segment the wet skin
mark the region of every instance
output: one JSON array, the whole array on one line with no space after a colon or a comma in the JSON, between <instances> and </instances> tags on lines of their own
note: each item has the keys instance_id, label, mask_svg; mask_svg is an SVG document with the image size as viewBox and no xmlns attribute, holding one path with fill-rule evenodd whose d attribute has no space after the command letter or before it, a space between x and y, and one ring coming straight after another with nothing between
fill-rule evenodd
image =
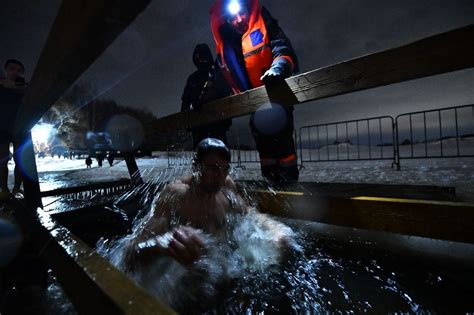
<instances>
[{"instance_id":1,"label":"wet skin","mask_svg":"<svg viewBox=\"0 0 474 315\"><path fill-rule=\"evenodd\" d=\"M206 250L202 236L203 232L218 237L223 235L225 224L225 217L228 212L242 213L246 211L246 206L242 200L237 194L235 184L228 175L229 169L229 162L222 160L218 155L208 154L199 163L193 165L195 172L193 176L178 180L168 185L161 193L155 205L152 216L132 242L132 246L135 250L135 258L144 263L158 254L172 257L183 265L189 265L198 259ZM137 250L137 244L163 234L171 230L171 239L166 246L158 242L147 248ZM235 195L238 202L232 207L225 192ZM178 217L180 224L172 229L170 222L172 217Z\"/></svg>"}]
</instances>

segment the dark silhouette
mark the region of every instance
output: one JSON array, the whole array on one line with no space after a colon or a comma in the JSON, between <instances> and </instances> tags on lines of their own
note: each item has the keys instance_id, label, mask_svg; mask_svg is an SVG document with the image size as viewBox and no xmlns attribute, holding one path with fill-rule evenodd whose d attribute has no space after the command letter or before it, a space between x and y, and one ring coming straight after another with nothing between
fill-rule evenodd
<instances>
[{"instance_id":1,"label":"dark silhouette","mask_svg":"<svg viewBox=\"0 0 474 315\"><path fill-rule=\"evenodd\" d=\"M86 168L91 168L92 162L92 158L89 156L88 156L85 161L86 165Z\"/></svg>"},{"instance_id":2,"label":"dark silhouette","mask_svg":"<svg viewBox=\"0 0 474 315\"><path fill-rule=\"evenodd\" d=\"M103 157L102 153L100 153L96 155L96 159L98 163L98 167L101 168L103 164L104 156Z\"/></svg>"},{"instance_id":3,"label":"dark silhouette","mask_svg":"<svg viewBox=\"0 0 474 315\"><path fill-rule=\"evenodd\" d=\"M113 166L114 158L112 153L109 153L107 157L107 160L111 168Z\"/></svg>"},{"instance_id":4,"label":"dark silhouette","mask_svg":"<svg viewBox=\"0 0 474 315\"><path fill-rule=\"evenodd\" d=\"M19 166L21 144L26 141L27 133L23 135L14 135L13 132L16 116L27 86L24 76L25 72L25 68L22 63L15 59L11 59L6 61L4 68L5 77L0 79L0 105L2 109L2 114L0 118L0 190L6 194L9 194L8 181L8 164L10 152L10 145L12 142L14 150L13 154L15 162L15 167L14 172L15 178L15 182L13 190L13 195L21 191L22 178Z\"/></svg>"},{"instance_id":5,"label":"dark silhouette","mask_svg":"<svg viewBox=\"0 0 474 315\"><path fill-rule=\"evenodd\" d=\"M220 75L220 71L214 65L213 57L210 49L207 44L197 44L193 53L193 62L197 69L188 78L183 92L182 99L181 111L186 111L190 110L199 111L202 105L209 102L231 94L230 87ZM227 142L226 133L232 123L231 119L191 129L193 140L193 148L195 149L198 143L202 140L209 137L220 139L225 143Z\"/></svg>"}]
</instances>

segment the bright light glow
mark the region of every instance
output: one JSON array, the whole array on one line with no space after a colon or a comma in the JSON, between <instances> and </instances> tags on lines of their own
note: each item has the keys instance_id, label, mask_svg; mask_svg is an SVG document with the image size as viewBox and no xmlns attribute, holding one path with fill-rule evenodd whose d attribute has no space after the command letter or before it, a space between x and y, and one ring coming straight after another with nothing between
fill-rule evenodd
<instances>
[{"instance_id":1,"label":"bright light glow","mask_svg":"<svg viewBox=\"0 0 474 315\"><path fill-rule=\"evenodd\" d=\"M53 135L54 127L53 125L49 124L40 123L40 124L35 125L31 131L33 143L35 148L38 153L38 150L44 151L43 150L49 147L49 142L51 139Z\"/></svg>"},{"instance_id":2,"label":"bright light glow","mask_svg":"<svg viewBox=\"0 0 474 315\"><path fill-rule=\"evenodd\" d=\"M241 10L241 6L239 2L237 1L231 1L228 6L228 10L231 15L237 15Z\"/></svg>"}]
</instances>

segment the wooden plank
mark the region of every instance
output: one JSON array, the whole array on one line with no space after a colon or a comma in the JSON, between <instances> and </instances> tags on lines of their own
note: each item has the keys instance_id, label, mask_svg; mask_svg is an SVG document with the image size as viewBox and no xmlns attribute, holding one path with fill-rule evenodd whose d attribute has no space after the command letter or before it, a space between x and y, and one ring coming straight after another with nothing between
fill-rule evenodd
<instances>
[{"instance_id":1,"label":"wooden plank","mask_svg":"<svg viewBox=\"0 0 474 315\"><path fill-rule=\"evenodd\" d=\"M279 216L362 229L382 231L438 239L474 244L474 204L460 203L441 201L433 201L393 198L369 197L337 198L323 197L302 192L280 192L274 193L266 191L256 190L251 193L257 199L261 211L270 213Z\"/></svg>"},{"instance_id":2,"label":"wooden plank","mask_svg":"<svg viewBox=\"0 0 474 315\"><path fill-rule=\"evenodd\" d=\"M14 209L14 215L25 229L34 236L33 241L36 245L40 256L52 269L67 294L80 314L176 314L170 308L151 296L82 241L59 224L42 210L38 209L38 220L34 217L18 201L8 205Z\"/></svg>"},{"instance_id":3,"label":"wooden plank","mask_svg":"<svg viewBox=\"0 0 474 315\"><path fill-rule=\"evenodd\" d=\"M474 36L474 24L462 28L429 37L403 46L364 56L312 71L286 79L286 83L297 98L296 105L311 101L348 93L430 76L474 67ZM173 131L196 126L224 119L242 116L255 112L261 106L267 104L269 100L268 94L275 94L272 90L267 93L267 89L282 89L274 86L257 88L238 95L229 97L209 103L203 106L199 113L191 111L174 114L157 120L153 125L155 131Z\"/></svg>"},{"instance_id":4,"label":"wooden plank","mask_svg":"<svg viewBox=\"0 0 474 315\"><path fill-rule=\"evenodd\" d=\"M93 183L88 185L80 186L69 187L59 188L53 190L41 192L41 197L46 197L57 196L76 193L93 190L105 189L120 186L131 186L131 179L125 179L121 179L104 182L97 183Z\"/></svg>"},{"instance_id":5,"label":"wooden plank","mask_svg":"<svg viewBox=\"0 0 474 315\"><path fill-rule=\"evenodd\" d=\"M16 123L16 133L23 130L30 130L42 116L54 103L105 50L115 39L149 4L150 0L121 1L117 0L64 0L61 5L32 77L30 84L18 113Z\"/></svg>"},{"instance_id":6,"label":"wooden plank","mask_svg":"<svg viewBox=\"0 0 474 315\"><path fill-rule=\"evenodd\" d=\"M358 196L369 196L394 198L415 199L443 201L456 201L456 196L455 187L427 185L393 184L367 183L351 183L329 182L299 182L291 186L290 190L304 192L314 195L326 197L337 197L348 198ZM263 181L241 180L237 180L236 183L242 189L253 190L258 189L263 190L268 189L268 183Z\"/></svg>"}]
</instances>

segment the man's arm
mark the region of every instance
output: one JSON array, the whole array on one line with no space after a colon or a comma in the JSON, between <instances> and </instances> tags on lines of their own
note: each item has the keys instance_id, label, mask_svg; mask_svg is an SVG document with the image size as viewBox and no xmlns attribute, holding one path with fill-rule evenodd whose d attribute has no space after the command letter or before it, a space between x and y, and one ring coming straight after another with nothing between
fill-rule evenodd
<instances>
[{"instance_id":1,"label":"man's arm","mask_svg":"<svg viewBox=\"0 0 474 315\"><path fill-rule=\"evenodd\" d=\"M147 264L160 256L168 256L173 258L180 263L186 266L191 264L201 256L204 250L204 243L200 236L200 232L188 226L177 226L171 230L170 219L172 215L172 211L179 211L184 197L187 190L187 185L180 181L177 181L168 185L160 194L150 218L144 225L134 239L132 239L125 250L125 265L128 270L133 270L138 266Z\"/></svg>"},{"instance_id":2,"label":"man's arm","mask_svg":"<svg viewBox=\"0 0 474 315\"><path fill-rule=\"evenodd\" d=\"M139 244L146 242L166 233L169 229L172 202L175 201L176 197L175 187L171 184L166 186L164 190L160 194L153 208L149 218L142 226L138 228L139 231L133 239L131 239L125 249L125 264L128 270L134 270L137 266L146 264L157 255L161 255L165 254L165 249L159 242L155 242L154 246L148 246L140 248Z\"/></svg>"},{"instance_id":3,"label":"man's arm","mask_svg":"<svg viewBox=\"0 0 474 315\"><path fill-rule=\"evenodd\" d=\"M273 57L273 61L270 69L262 76L262 80L274 77L285 78L289 77L295 73L299 72L299 66L297 57L290 41L278 24L278 21L271 16L268 10L264 7L262 7L262 15L264 19L270 41Z\"/></svg>"}]
</instances>

